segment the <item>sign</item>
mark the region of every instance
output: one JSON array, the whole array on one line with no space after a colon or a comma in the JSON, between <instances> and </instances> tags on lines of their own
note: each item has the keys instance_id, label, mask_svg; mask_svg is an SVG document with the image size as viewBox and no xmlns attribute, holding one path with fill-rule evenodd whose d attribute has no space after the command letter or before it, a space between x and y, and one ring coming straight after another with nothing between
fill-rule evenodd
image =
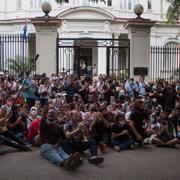
<instances>
[{"instance_id":1,"label":"sign","mask_svg":"<svg viewBox=\"0 0 180 180\"><path fill-rule=\"evenodd\" d=\"M134 75L136 76L140 76L138 75L142 76L141 75L143 76L148 75L148 68L146 67L134 67Z\"/></svg>"}]
</instances>

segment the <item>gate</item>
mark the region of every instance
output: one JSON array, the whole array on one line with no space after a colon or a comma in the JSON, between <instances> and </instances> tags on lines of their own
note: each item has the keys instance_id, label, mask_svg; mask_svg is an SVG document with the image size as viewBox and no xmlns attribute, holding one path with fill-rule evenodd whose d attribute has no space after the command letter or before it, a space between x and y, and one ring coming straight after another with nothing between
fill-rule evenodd
<instances>
[{"instance_id":1,"label":"gate","mask_svg":"<svg viewBox=\"0 0 180 180\"><path fill-rule=\"evenodd\" d=\"M1 35L0 33L0 71L8 71L9 74L16 76L21 72L25 73L26 72L31 69L34 74L36 71L36 64L35 60L36 52L36 43L35 34L29 34L26 38L22 35L24 34L19 34Z\"/></svg>"},{"instance_id":2,"label":"gate","mask_svg":"<svg viewBox=\"0 0 180 180\"><path fill-rule=\"evenodd\" d=\"M56 67L57 75L75 74L79 77L85 74L91 76L93 76L101 73L101 71L106 72L107 76L115 76L120 79L124 79L125 77L129 77L130 58L129 39L104 39L82 38L57 38L57 65ZM100 64L103 59L105 63Z\"/></svg>"}]
</instances>

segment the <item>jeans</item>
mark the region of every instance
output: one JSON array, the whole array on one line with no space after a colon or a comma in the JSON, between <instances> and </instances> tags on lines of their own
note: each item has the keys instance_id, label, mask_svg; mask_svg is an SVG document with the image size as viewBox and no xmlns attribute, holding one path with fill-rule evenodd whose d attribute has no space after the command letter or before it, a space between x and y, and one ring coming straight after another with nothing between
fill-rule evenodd
<instances>
[{"instance_id":1,"label":"jeans","mask_svg":"<svg viewBox=\"0 0 180 180\"><path fill-rule=\"evenodd\" d=\"M111 143L113 146L119 146L121 150L125 150L129 148L129 146L133 144L133 140L131 139L125 139L121 140L112 140Z\"/></svg>"},{"instance_id":2,"label":"jeans","mask_svg":"<svg viewBox=\"0 0 180 180\"><path fill-rule=\"evenodd\" d=\"M0 134L2 135L6 138L9 138L7 139L12 140L17 143L21 145L25 145L26 144L11 131L7 130L2 133Z\"/></svg>"},{"instance_id":3,"label":"jeans","mask_svg":"<svg viewBox=\"0 0 180 180\"><path fill-rule=\"evenodd\" d=\"M50 144L42 144L40 148L40 150L41 156L48 160L52 163L58 166L62 165L64 161L65 160L69 159L69 155L66 153L62 147L57 148L59 149L52 148L54 147Z\"/></svg>"},{"instance_id":4,"label":"jeans","mask_svg":"<svg viewBox=\"0 0 180 180\"><path fill-rule=\"evenodd\" d=\"M79 152L81 153L88 149L90 149L91 156L97 156L97 149L98 147L95 140L91 139L93 140L85 141L76 141L72 142L66 141L63 142L62 145L65 151L69 154L71 154L75 152Z\"/></svg>"},{"instance_id":5,"label":"jeans","mask_svg":"<svg viewBox=\"0 0 180 180\"><path fill-rule=\"evenodd\" d=\"M15 148L21 150L25 150L25 145L18 144L12 141L8 138L7 138L3 135L1 133L0 138L0 145L3 145Z\"/></svg>"}]
</instances>

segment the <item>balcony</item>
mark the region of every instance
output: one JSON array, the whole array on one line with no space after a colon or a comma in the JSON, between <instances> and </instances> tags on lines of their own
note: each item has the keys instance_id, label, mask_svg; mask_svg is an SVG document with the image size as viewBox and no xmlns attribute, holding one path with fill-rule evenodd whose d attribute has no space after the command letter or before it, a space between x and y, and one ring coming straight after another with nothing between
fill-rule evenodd
<instances>
[{"instance_id":1,"label":"balcony","mask_svg":"<svg viewBox=\"0 0 180 180\"><path fill-rule=\"evenodd\" d=\"M86 6L101 7L107 7L107 4L103 2L98 1L100 2L93 1L95 2L87 0L75 0L72 5L75 6Z\"/></svg>"}]
</instances>

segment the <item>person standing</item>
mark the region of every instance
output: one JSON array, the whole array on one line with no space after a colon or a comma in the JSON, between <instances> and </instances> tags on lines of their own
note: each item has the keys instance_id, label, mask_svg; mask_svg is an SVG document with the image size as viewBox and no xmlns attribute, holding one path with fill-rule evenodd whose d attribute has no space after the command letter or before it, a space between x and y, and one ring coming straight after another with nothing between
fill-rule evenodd
<instances>
[{"instance_id":1,"label":"person standing","mask_svg":"<svg viewBox=\"0 0 180 180\"><path fill-rule=\"evenodd\" d=\"M35 84L33 81L33 75L29 70L26 74L27 78L23 81L23 86L24 84L23 89L23 95L26 101L26 102L29 106L30 109L33 105L34 107L35 101L35 93L36 89Z\"/></svg>"}]
</instances>

